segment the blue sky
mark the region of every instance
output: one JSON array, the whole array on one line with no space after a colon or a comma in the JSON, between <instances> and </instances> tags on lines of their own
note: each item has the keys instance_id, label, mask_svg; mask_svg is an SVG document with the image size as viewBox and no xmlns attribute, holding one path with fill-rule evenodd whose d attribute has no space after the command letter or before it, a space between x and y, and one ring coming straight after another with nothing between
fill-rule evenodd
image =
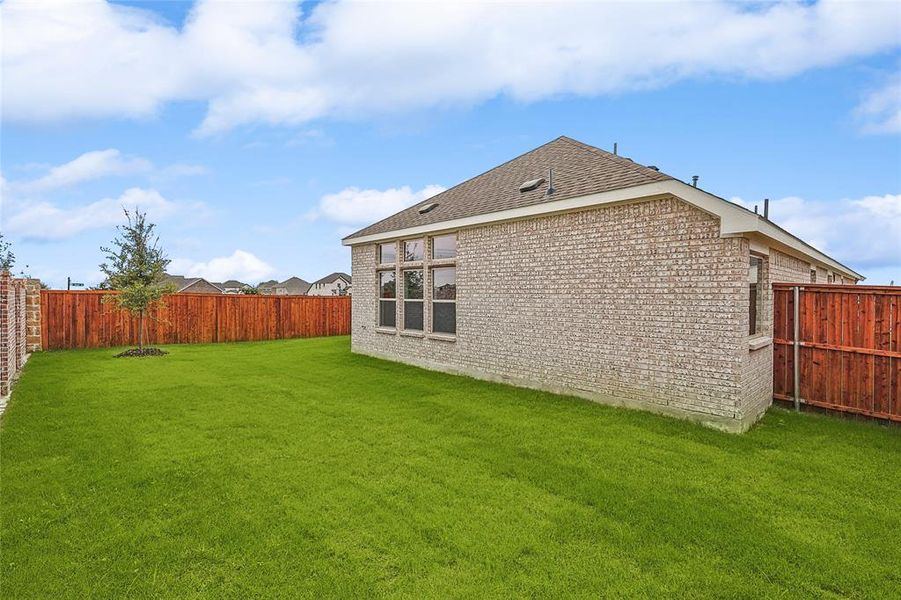
<instances>
[{"instance_id":1,"label":"blue sky","mask_svg":"<svg viewBox=\"0 0 901 600\"><path fill-rule=\"evenodd\" d=\"M76 11L8 0L3 6L3 99L0 153L3 198L0 227L13 244L21 268L59 288L69 276L89 284L98 282L99 246L110 241L123 204L148 209L177 272L217 279L317 278L335 270L349 271L349 250L339 244L345 234L563 134L609 150L616 141L622 154L686 180L697 173L705 190L751 205L772 198L771 218L878 283L901 282L901 11L896 3L769 5L699 4L587 4L469 5L232 3L80 3Z\"/></svg>"}]
</instances>

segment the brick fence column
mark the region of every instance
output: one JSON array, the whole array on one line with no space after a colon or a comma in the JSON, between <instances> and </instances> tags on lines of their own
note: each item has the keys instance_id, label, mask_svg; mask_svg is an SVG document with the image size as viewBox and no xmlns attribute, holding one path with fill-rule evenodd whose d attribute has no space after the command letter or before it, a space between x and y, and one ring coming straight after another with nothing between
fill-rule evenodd
<instances>
[{"instance_id":1,"label":"brick fence column","mask_svg":"<svg viewBox=\"0 0 901 600\"><path fill-rule=\"evenodd\" d=\"M42 350L41 328L41 282L37 279L22 279L25 290L25 323L26 331L25 336L26 352L29 353Z\"/></svg>"},{"instance_id":2,"label":"brick fence column","mask_svg":"<svg viewBox=\"0 0 901 600\"><path fill-rule=\"evenodd\" d=\"M10 346L12 339L10 328L12 321L10 317L11 289L11 279L8 272L0 272L0 396L4 396L9 393L13 370L12 366L15 360L14 355Z\"/></svg>"},{"instance_id":3,"label":"brick fence column","mask_svg":"<svg viewBox=\"0 0 901 600\"><path fill-rule=\"evenodd\" d=\"M14 280L15 306L15 331L14 335L15 343L16 373L24 366L26 356L26 291L23 280Z\"/></svg>"}]
</instances>

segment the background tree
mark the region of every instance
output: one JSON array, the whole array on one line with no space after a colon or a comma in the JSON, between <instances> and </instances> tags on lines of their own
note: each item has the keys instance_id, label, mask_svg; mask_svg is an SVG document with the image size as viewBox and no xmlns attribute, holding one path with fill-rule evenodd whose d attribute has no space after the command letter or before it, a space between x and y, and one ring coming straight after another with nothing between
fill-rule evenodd
<instances>
[{"instance_id":1,"label":"background tree","mask_svg":"<svg viewBox=\"0 0 901 600\"><path fill-rule=\"evenodd\" d=\"M165 270L169 262L159 244L159 239L154 233L155 225L146 221L146 214L136 209L132 212L124 208L127 221L127 225L117 226L119 234L112 242L112 248L101 247L101 251L106 254L106 261L99 266L105 276L110 288L119 292L104 297L103 302L114 302L121 308L139 317L138 348L143 351L144 326L145 316L149 311L162 305L162 297L166 294L175 291L173 287L164 283Z\"/></svg>"},{"instance_id":2,"label":"background tree","mask_svg":"<svg viewBox=\"0 0 901 600\"><path fill-rule=\"evenodd\" d=\"M241 290L240 294L251 295L260 295L259 287L249 286L244 286Z\"/></svg>"},{"instance_id":3,"label":"background tree","mask_svg":"<svg viewBox=\"0 0 901 600\"><path fill-rule=\"evenodd\" d=\"M11 271L15 263L15 256L10 249L11 245L9 242L5 241L2 232L0 232L0 272L5 271Z\"/></svg>"}]
</instances>

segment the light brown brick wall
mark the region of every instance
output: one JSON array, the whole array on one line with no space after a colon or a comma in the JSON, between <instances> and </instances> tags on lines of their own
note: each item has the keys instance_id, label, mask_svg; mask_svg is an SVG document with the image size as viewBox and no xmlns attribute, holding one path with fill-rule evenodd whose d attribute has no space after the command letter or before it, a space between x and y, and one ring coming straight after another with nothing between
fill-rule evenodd
<instances>
[{"instance_id":1,"label":"light brown brick wall","mask_svg":"<svg viewBox=\"0 0 901 600\"><path fill-rule=\"evenodd\" d=\"M772 336L773 299L772 284L781 282L786 283L809 283L810 271L810 263L770 248L768 256L762 258L761 292L758 305L758 336ZM773 347L771 343L755 350L748 350L743 361L741 380L742 402L746 417L755 419L765 411L772 403L773 375Z\"/></svg>"},{"instance_id":2,"label":"light brown brick wall","mask_svg":"<svg viewBox=\"0 0 901 600\"><path fill-rule=\"evenodd\" d=\"M41 323L40 300L41 284L39 279L22 279L25 293L25 321L26 335L25 340L27 353L41 351Z\"/></svg>"},{"instance_id":3,"label":"light brown brick wall","mask_svg":"<svg viewBox=\"0 0 901 600\"><path fill-rule=\"evenodd\" d=\"M353 350L359 352L481 377L571 393L606 402L642 407L687 416L731 429L743 429L758 407L743 405L751 397L740 389L761 366L748 367L748 240L719 237L719 220L674 198L669 198L468 229L458 233L457 280L457 342L376 332L376 249L373 244L353 248Z\"/></svg>"}]
</instances>

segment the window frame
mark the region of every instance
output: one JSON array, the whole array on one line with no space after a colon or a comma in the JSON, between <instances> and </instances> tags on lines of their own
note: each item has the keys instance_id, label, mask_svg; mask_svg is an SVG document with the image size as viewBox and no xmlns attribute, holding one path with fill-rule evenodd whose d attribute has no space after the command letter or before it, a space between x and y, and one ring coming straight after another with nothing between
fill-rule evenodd
<instances>
[{"instance_id":1,"label":"window frame","mask_svg":"<svg viewBox=\"0 0 901 600\"><path fill-rule=\"evenodd\" d=\"M405 263L421 263L425 262L427 253L426 250L426 237L420 237L418 238L409 238L401 241L402 257L400 262ZM421 255L419 258L407 259L407 249L406 247L408 243L414 243L419 242L421 246Z\"/></svg>"},{"instance_id":2,"label":"window frame","mask_svg":"<svg viewBox=\"0 0 901 600\"><path fill-rule=\"evenodd\" d=\"M398 245L396 241L392 242L378 244L377 251L377 264L382 265L389 265L397 263L397 257ZM394 260L388 261L383 260L383 247L393 247L394 251Z\"/></svg>"},{"instance_id":3,"label":"window frame","mask_svg":"<svg viewBox=\"0 0 901 600\"><path fill-rule=\"evenodd\" d=\"M425 289L426 285L425 276L425 269L421 267L401 269L403 286L402 288L403 292L402 305L403 307L402 330L407 331L421 333L425 331L425 323L426 319L425 310ZM407 273L421 272L421 298L408 298L407 295L408 290L407 285ZM407 322L407 303L416 303L420 304L421 320L420 328L408 327Z\"/></svg>"},{"instance_id":4,"label":"window frame","mask_svg":"<svg viewBox=\"0 0 901 600\"><path fill-rule=\"evenodd\" d=\"M429 275L430 301L432 305L439 304L454 304L454 332L441 331L435 330L435 310L431 310L429 317L430 332L437 335L446 336L456 336L457 326L457 320L456 309L457 305L456 282L456 264L441 264L429 268ZM435 277L434 273L438 270L452 270L454 274L453 280L454 288L454 299L440 299L436 298Z\"/></svg>"},{"instance_id":5,"label":"window frame","mask_svg":"<svg viewBox=\"0 0 901 600\"><path fill-rule=\"evenodd\" d=\"M756 336L761 334L761 329L759 321L763 305L762 301L764 261L764 257L751 253L749 259L749 273L748 277L749 295L748 318L749 316L749 336ZM756 276L753 282L751 280L751 275L753 269Z\"/></svg>"},{"instance_id":6,"label":"window frame","mask_svg":"<svg viewBox=\"0 0 901 600\"><path fill-rule=\"evenodd\" d=\"M457 254L457 236L456 232L453 232L434 236L431 236L429 240L429 253L431 261L439 262L452 261L456 260ZM436 241L437 240L442 238L453 238L453 255L446 257L439 257L435 255Z\"/></svg>"},{"instance_id":7,"label":"window frame","mask_svg":"<svg viewBox=\"0 0 901 600\"><path fill-rule=\"evenodd\" d=\"M397 330L397 274L395 269L382 269L376 271L376 281L377 287L376 296L378 305L376 313L376 324L378 328ZM382 295L383 291L382 274L390 274L394 276L394 293L393 297L385 297ZM382 324L382 317L383 313L382 309L383 303L392 303L394 308L394 325Z\"/></svg>"}]
</instances>

